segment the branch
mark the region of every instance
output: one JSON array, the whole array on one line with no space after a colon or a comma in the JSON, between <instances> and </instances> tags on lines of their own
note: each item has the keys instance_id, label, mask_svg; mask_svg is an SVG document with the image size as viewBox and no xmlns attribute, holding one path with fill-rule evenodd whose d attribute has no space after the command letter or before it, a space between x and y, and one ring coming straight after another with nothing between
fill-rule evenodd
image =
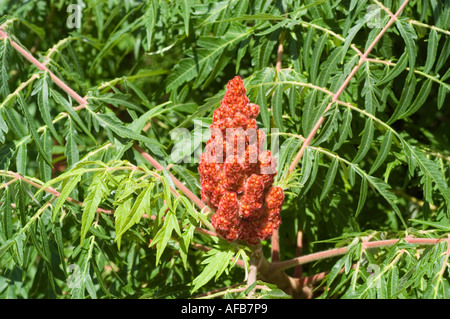
<instances>
[{"instance_id":1,"label":"branch","mask_svg":"<svg viewBox=\"0 0 450 319\"><path fill-rule=\"evenodd\" d=\"M411 19L407 21L411 24L413 24L421 27L425 27L428 28L432 30L435 30L439 32L443 33L447 35L450 35L450 31L448 30L442 29L437 27L433 25L430 25Z\"/></svg>"},{"instance_id":2,"label":"branch","mask_svg":"<svg viewBox=\"0 0 450 319\"><path fill-rule=\"evenodd\" d=\"M272 262L280 260L279 255L280 250L279 241L279 231L278 229L274 229L272 234L271 241L272 245L271 246L271 260ZM283 47L283 43L285 39L285 35L286 31L284 30L283 29L280 36L277 54L277 60L276 64L277 76L278 78L278 72L280 72L282 67L282 58L284 49Z\"/></svg>"},{"instance_id":3,"label":"branch","mask_svg":"<svg viewBox=\"0 0 450 319\"><path fill-rule=\"evenodd\" d=\"M30 53L11 38L7 33L0 29L0 38L7 38L12 46L23 56L30 62L43 71L48 72L48 73L54 82L81 104L85 105L87 104L87 100L79 95L66 84L51 71L46 67L45 63L42 63L39 61Z\"/></svg>"},{"instance_id":4,"label":"branch","mask_svg":"<svg viewBox=\"0 0 450 319\"><path fill-rule=\"evenodd\" d=\"M369 53L370 53L376 44L381 38L387 30L395 21L409 1L410 0L405 0L398 10L390 19L386 25L372 42L362 56L360 56L359 63L355 66L334 95L333 94L332 99L325 109L322 115L319 119L310 133L302 145L299 151L290 166L288 172L292 173L299 162L306 148L310 143L324 120L325 119L323 115L330 109L333 104L338 101L339 97L347 86L350 81L354 76L359 68L367 61Z\"/></svg>"},{"instance_id":5,"label":"branch","mask_svg":"<svg viewBox=\"0 0 450 319\"><path fill-rule=\"evenodd\" d=\"M29 61L41 70L48 72L52 80L58 85L67 93L81 104L73 109L76 111L84 107L88 104L86 97L82 97L73 90L60 79L45 66L46 62L42 63L32 56L33 55L23 48L16 42L5 32L0 28L0 38L6 38L10 41L11 45ZM177 179L173 175L169 173L175 184L181 191L197 205L200 209L209 211L209 209L202 201ZM163 167L154 159L147 153L142 150L138 145L134 144L134 148L147 160L158 170L163 170Z\"/></svg>"},{"instance_id":6,"label":"branch","mask_svg":"<svg viewBox=\"0 0 450 319\"><path fill-rule=\"evenodd\" d=\"M280 256L279 251L280 253L279 240L279 234L278 229L274 229L276 230L273 230L271 241L272 245L271 246L271 261L273 262L277 262L280 260Z\"/></svg>"},{"instance_id":7,"label":"branch","mask_svg":"<svg viewBox=\"0 0 450 319\"><path fill-rule=\"evenodd\" d=\"M177 187L179 189L190 199L202 210L210 211L209 207L199 198L193 193L182 183L174 176L169 172L168 173L169 175L172 179L174 183ZM136 144L134 144L133 147L157 170L164 170L163 166L155 159Z\"/></svg>"},{"instance_id":8,"label":"branch","mask_svg":"<svg viewBox=\"0 0 450 319\"><path fill-rule=\"evenodd\" d=\"M193 297L193 299L211 299L219 297L224 295L227 293L235 293L245 291L247 288L247 286L242 287L238 288L233 288L236 287L241 286L239 283L235 285L223 288L216 289L200 295ZM268 287L264 285L256 285L254 290L266 290L270 291L271 289Z\"/></svg>"},{"instance_id":9,"label":"branch","mask_svg":"<svg viewBox=\"0 0 450 319\"><path fill-rule=\"evenodd\" d=\"M18 173L10 171L6 172L6 173L13 177L13 181L20 180L21 180L39 189L42 189L42 186L37 183L30 180L24 177ZM55 189L51 187L47 187L42 190L52 194L56 197L58 197L62 194ZM70 197L66 197L66 200L72 203L82 206L83 202L77 200ZM114 213L114 211L100 208L97 208L97 212L101 213L112 214Z\"/></svg>"},{"instance_id":10,"label":"branch","mask_svg":"<svg viewBox=\"0 0 450 319\"><path fill-rule=\"evenodd\" d=\"M281 70L282 64L282 57L284 49L283 48L283 43L285 38L285 34L286 32L284 29L281 33L279 41L278 49L277 54L276 70L279 71Z\"/></svg>"},{"instance_id":11,"label":"branch","mask_svg":"<svg viewBox=\"0 0 450 319\"><path fill-rule=\"evenodd\" d=\"M297 234L297 247L296 256L299 257L302 255L303 246L302 241L303 233L300 229ZM302 278L302 265L297 265L294 272L294 276L298 278Z\"/></svg>"},{"instance_id":12,"label":"branch","mask_svg":"<svg viewBox=\"0 0 450 319\"><path fill-rule=\"evenodd\" d=\"M300 265L324 259L338 256L343 255L348 252L349 248L347 247L340 247L342 248L337 248L326 251L319 252L272 264L271 271L275 272L279 272L286 269ZM404 238L403 240L410 244L425 245L435 245L443 241L447 241L450 246L450 239L438 238ZM375 248L392 246L398 243L401 239L391 239L389 240L383 240L371 242L367 242L363 243L363 249L371 249Z\"/></svg>"},{"instance_id":13,"label":"branch","mask_svg":"<svg viewBox=\"0 0 450 319\"><path fill-rule=\"evenodd\" d=\"M262 256L262 247L260 243L252 252L250 256L249 267L249 269L247 281L247 287L251 286L252 285L256 282L258 272L258 268L259 260ZM255 289L254 289L249 293L248 297L252 297L255 291Z\"/></svg>"},{"instance_id":14,"label":"branch","mask_svg":"<svg viewBox=\"0 0 450 319\"><path fill-rule=\"evenodd\" d=\"M288 275L283 271L273 271L273 263L269 263L262 253L259 253L254 256L258 261L257 267L259 276L261 280L266 282L275 284L286 293L290 295L294 298L302 299L311 298L312 294L311 288L304 286L299 278L295 278Z\"/></svg>"},{"instance_id":15,"label":"branch","mask_svg":"<svg viewBox=\"0 0 450 319\"><path fill-rule=\"evenodd\" d=\"M6 187L18 180L21 180L37 188L52 194L56 197L58 197L62 194L52 187L48 187L44 188L37 183L22 176L18 173L10 171L7 171L6 174L1 174L5 176L13 178L12 180L0 186L0 188ZM195 231L201 233L215 237L218 235L212 230L207 230L196 226ZM114 214L114 210L100 208L98 207L96 211L98 213L110 214ZM70 197L66 197L66 201L73 203L80 206L83 206L83 202L74 199ZM153 220L157 219L155 215L148 216L147 214L143 214L142 217ZM140 168L134 167L122 167L114 169L138 169ZM15 204L11 204L13 208L17 208ZM240 261L237 261L237 264L242 265ZM4 204L1 201L0 204ZM175 192L175 194L179 194Z\"/></svg>"}]
</instances>

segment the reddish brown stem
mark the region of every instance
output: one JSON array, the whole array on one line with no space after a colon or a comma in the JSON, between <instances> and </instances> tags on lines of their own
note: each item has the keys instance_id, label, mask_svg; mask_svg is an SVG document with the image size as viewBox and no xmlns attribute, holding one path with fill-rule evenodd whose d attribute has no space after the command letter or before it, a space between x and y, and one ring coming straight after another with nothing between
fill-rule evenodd
<instances>
[{"instance_id":1,"label":"reddish brown stem","mask_svg":"<svg viewBox=\"0 0 450 319\"><path fill-rule=\"evenodd\" d=\"M177 188L179 189L191 200L202 210L204 209L208 211L209 211L209 209L207 205L199 198L193 193L182 183L175 177L170 173L168 173L172 179ZM141 148L136 144L133 145L133 146L153 167L158 170L162 170L164 169L162 165L160 165L158 161L154 159L151 155L147 153Z\"/></svg>"},{"instance_id":2,"label":"reddish brown stem","mask_svg":"<svg viewBox=\"0 0 450 319\"><path fill-rule=\"evenodd\" d=\"M272 262L281 260L280 259L280 255L279 234L278 229L274 229L272 234L271 243L272 243L271 248L271 260ZM280 36L277 54L277 58L276 67L277 72L280 72L282 67L282 58L284 50L284 45L285 35L286 31L283 30Z\"/></svg>"},{"instance_id":3,"label":"reddish brown stem","mask_svg":"<svg viewBox=\"0 0 450 319\"><path fill-rule=\"evenodd\" d=\"M7 38L12 46L23 56L30 62L41 70L48 72L48 73L54 82L70 95L78 102L81 104L86 105L87 103L86 99L80 96L52 72L46 67L45 63L42 63L36 59L33 55L19 45L18 43L11 39L11 38L7 33L0 29L0 38Z\"/></svg>"},{"instance_id":4,"label":"reddish brown stem","mask_svg":"<svg viewBox=\"0 0 450 319\"><path fill-rule=\"evenodd\" d=\"M302 231L298 231L297 236L297 248L296 255L297 257L301 257L302 255L302 235L303 235ZM302 265L297 265L294 272L294 277L301 278L302 276Z\"/></svg>"},{"instance_id":5,"label":"reddish brown stem","mask_svg":"<svg viewBox=\"0 0 450 319\"><path fill-rule=\"evenodd\" d=\"M330 108L333 104L337 102L340 96L350 81L354 76L359 68L367 61L369 54L387 30L392 25L403 10L409 0L405 0L398 10L390 19L386 25L372 42L364 53L360 58L358 64L354 67L350 73L339 88L335 94L333 94L332 99L323 112L324 115ZM289 168L289 173L293 172L295 168L299 162L307 146L308 147L319 128L325 119L323 115L322 115L317 122L303 143L299 151L291 164Z\"/></svg>"},{"instance_id":6,"label":"reddish brown stem","mask_svg":"<svg viewBox=\"0 0 450 319\"><path fill-rule=\"evenodd\" d=\"M285 32L287 31L282 31L280 37L277 53L277 57L276 68L277 71L280 71L282 66L282 57L284 49L283 44L285 37Z\"/></svg>"},{"instance_id":7,"label":"reddish brown stem","mask_svg":"<svg viewBox=\"0 0 450 319\"><path fill-rule=\"evenodd\" d=\"M75 108L76 111L83 107L87 104L86 98L82 97L73 90L68 86L60 79L46 67L45 63L42 63L35 58L28 51L23 48L16 42L4 31L0 30L0 38L6 38L10 41L11 45L29 61L37 67L42 70L48 72L53 81L58 85L66 92L82 105ZM171 174L170 174L176 186L189 198L201 209L209 209L206 205L186 187ZM139 146L135 144L134 147L147 160L158 170L162 170L163 169L161 165L147 153L142 150Z\"/></svg>"},{"instance_id":8,"label":"reddish brown stem","mask_svg":"<svg viewBox=\"0 0 450 319\"><path fill-rule=\"evenodd\" d=\"M39 189L42 189L42 186L24 177L17 173L8 171L8 174L14 175L15 179L19 179ZM62 194L55 189L51 187L48 187L43 189L45 191L52 194L57 197L58 197ZM83 202L77 200L67 196L66 200L75 204L82 206ZM114 211L100 208L97 208L97 212L103 213L110 214L114 213Z\"/></svg>"},{"instance_id":9,"label":"reddish brown stem","mask_svg":"<svg viewBox=\"0 0 450 319\"><path fill-rule=\"evenodd\" d=\"M319 252L276 263L273 262L271 270L276 272L300 265L319 260L333 257L343 255L348 251L348 247L340 247L342 248L337 248L326 251ZM445 241L450 241L449 239L423 238L403 238L406 242L411 244L426 245L434 245L440 242ZM367 242L363 243L363 249L370 249L382 247L392 246L396 244L400 239L391 239L389 240L383 240L371 242Z\"/></svg>"},{"instance_id":10,"label":"reddish brown stem","mask_svg":"<svg viewBox=\"0 0 450 319\"><path fill-rule=\"evenodd\" d=\"M274 262L278 262L280 259L279 237L279 232L276 228L273 232L271 242L272 242L271 249L271 261Z\"/></svg>"},{"instance_id":11,"label":"reddish brown stem","mask_svg":"<svg viewBox=\"0 0 450 319\"><path fill-rule=\"evenodd\" d=\"M7 173L13 176L15 178L6 184L9 184L15 181L19 180L19 179L39 189L42 189L42 186L24 177L19 174L14 172L8 171ZM215 232L198 227L196 227L195 230L197 232L216 237L218 236ZM58 197L62 194L55 189L51 187L47 187L42 190L52 194L56 197ZM97 208L97 213L114 214L114 210L105 209L101 208ZM74 199L70 197L67 197L66 200L70 202L78 205L83 207L83 202ZM146 213L141 216L144 218L149 218L155 221L156 217L155 215L148 216ZM16 206L15 204L11 204L14 209ZM4 204L1 201L0 204Z\"/></svg>"}]
</instances>

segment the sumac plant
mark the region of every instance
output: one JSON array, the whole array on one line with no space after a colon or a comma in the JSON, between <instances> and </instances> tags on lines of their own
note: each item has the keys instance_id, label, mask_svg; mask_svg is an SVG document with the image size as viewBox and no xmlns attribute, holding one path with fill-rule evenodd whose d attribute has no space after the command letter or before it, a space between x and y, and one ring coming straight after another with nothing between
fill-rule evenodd
<instances>
[{"instance_id":1,"label":"sumac plant","mask_svg":"<svg viewBox=\"0 0 450 319\"><path fill-rule=\"evenodd\" d=\"M449 106L450 0L280 0L94 1L4 1L0 3L0 298L443 298L449 298L450 224L450 110ZM228 140L227 129L236 130Z\"/></svg>"}]
</instances>

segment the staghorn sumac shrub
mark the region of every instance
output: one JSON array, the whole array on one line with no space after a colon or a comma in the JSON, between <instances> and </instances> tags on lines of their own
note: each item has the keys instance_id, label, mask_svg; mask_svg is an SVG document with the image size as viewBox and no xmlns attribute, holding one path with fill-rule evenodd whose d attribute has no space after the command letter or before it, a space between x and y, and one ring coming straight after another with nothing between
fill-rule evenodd
<instances>
[{"instance_id":1,"label":"staghorn sumac shrub","mask_svg":"<svg viewBox=\"0 0 450 319\"><path fill-rule=\"evenodd\" d=\"M449 105L450 1L420 0L341 0L315 1L185 0L12 1L0 1L0 298L442 298L449 297L450 165ZM175 148L186 152L172 156ZM232 131L227 142L227 129Z\"/></svg>"}]
</instances>

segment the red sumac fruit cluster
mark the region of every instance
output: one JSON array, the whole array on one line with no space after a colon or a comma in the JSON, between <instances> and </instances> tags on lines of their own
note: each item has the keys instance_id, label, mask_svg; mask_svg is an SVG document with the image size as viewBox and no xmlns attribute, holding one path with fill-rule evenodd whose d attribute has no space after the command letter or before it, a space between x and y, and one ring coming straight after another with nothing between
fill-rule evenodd
<instances>
[{"instance_id":1,"label":"red sumac fruit cluster","mask_svg":"<svg viewBox=\"0 0 450 319\"><path fill-rule=\"evenodd\" d=\"M206 145L205 151L201 154L200 163L198 169L201 180L201 193L202 199L214 212L212 219L212 224L218 234L229 241L242 240L253 245L270 237L274 229L278 228L281 221L280 213L284 199L283 190L279 187L272 187L276 173L276 162L269 150L263 150L265 135L263 131L257 128L256 118L259 113L259 105L249 103L243 81L238 75L228 83L226 92L219 108L214 111L212 124L210 128L211 136Z\"/></svg>"}]
</instances>

